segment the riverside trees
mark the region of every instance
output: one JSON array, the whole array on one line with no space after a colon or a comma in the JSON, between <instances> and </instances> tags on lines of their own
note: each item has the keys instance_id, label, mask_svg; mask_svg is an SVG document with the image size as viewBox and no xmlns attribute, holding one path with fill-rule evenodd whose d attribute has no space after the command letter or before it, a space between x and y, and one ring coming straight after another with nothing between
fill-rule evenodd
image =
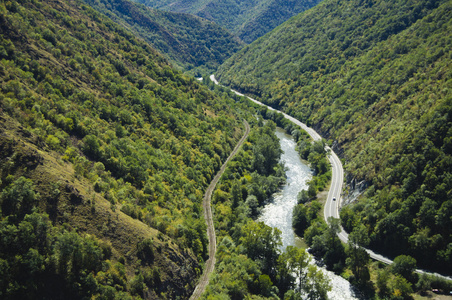
<instances>
[{"instance_id":1,"label":"riverside trees","mask_svg":"<svg viewBox=\"0 0 452 300\"><path fill-rule=\"evenodd\" d=\"M306 12L295 17L229 59L216 74L223 83L245 93L255 94L257 99L274 106L314 127L341 149L346 162L345 169L359 181L365 180L372 188L348 209L342 210L345 229L350 233L355 226L365 225L370 238L370 247L391 256L407 253L416 258L419 264L445 272L452 270L451 251L452 247L450 219L451 169L451 76L452 22L450 17L451 1L435 1L421 0L376 2L371 5L366 1L327 1Z\"/></svg>"},{"instance_id":2,"label":"riverside trees","mask_svg":"<svg viewBox=\"0 0 452 300\"><path fill-rule=\"evenodd\" d=\"M252 220L263 203L279 186L284 179L284 169L278 162L281 151L279 141L274 133L275 125L271 120L264 123L255 121L255 125L250 134L249 138L240 151L229 164L218 185L213 199L214 205L217 235L221 241L218 246L216 269L207 290L206 298L222 296L231 298L258 297L290 297L287 299L298 299L303 295L308 295L309 299L325 299L326 294L330 287L328 281L316 267L308 264L308 255L305 250L289 247L285 252L281 251L281 240L280 233L277 229L273 229L261 222L256 222ZM259 159L255 158L262 153L271 153L271 159L267 160L271 167L262 168L258 166ZM301 276L302 284L294 276L294 272ZM261 140L267 143L264 148Z\"/></svg>"}]
</instances>

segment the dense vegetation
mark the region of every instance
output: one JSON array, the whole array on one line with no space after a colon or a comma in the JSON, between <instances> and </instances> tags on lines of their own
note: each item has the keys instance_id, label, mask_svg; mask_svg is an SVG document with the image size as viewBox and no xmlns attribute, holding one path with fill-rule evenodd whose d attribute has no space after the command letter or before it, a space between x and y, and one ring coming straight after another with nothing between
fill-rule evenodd
<instances>
[{"instance_id":1,"label":"dense vegetation","mask_svg":"<svg viewBox=\"0 0 452 300\"><path fill-rule=\"evenodd\" d=\"M81 1L53 1L23 0L0 2L0 293L1 299L62 298L165 298L188 297L193 290L206 256L207 241L201 203L204 190L241 135L242 124L231 109L235 104L227 94L216 95L196 81L173 69L165 59L148 45Z\"/></svg>"},{"instance_id":2,"label":"dense vegetation","mask_svg":"<svg viewBox=\"0 0 452 300\"><path fill-rule=\"evenodd\" d=\"M328 154L325 148L326 144L325 140L313 141L307 132L303 130L289 120L285 118L283 114L270 110L265 107L260 107L259 112L264 118L274 121L276 125L285 130L287 134L291 135L297 144L296 149L300 156L300 158L307 162L311 168L314 176L308 183L308 190L302 190L298 196L298 198L303 198L303 200L299 200L299 202L305 202L316 197L318 193L324 190L327 186L331 178L331 167L328 161L327 154Z\"/></svg>"},{"instance_id":3,"label":"dense vegetation","mask_svg":"<svg viewBox=\"0 0 452 300\"><path fill-rule=\"evenodd\" d=\"M262 36L293 16L316 5L320 0L305 0L301 1L291 0L261 0L257 1L243 0L239 1L227 0L219 1L207 0L200 0L194 1L184 0L180 1L166 0L153 1L147 0L134 0L148 6L168 11L188 13L193 14L212 21L227 29L248 44Z\"/></svg>"},{"instance_id":4,"label":"dense vegetation","mask_svg":"<svg viewBox=\"0 0 452 300\"><path fill-rule=\"evenodd\" d=\"M275 134L275 123L268 121L263 124L261 117L258 121L254 120L254 124L252 132L241 150L230 163L217 186L213 199L216 232L219 243L218 247L216 268L206 292L203 296L206 299L241 299L249 297L253 299L266 299L280 297L286 299L299 299L303 294L310 299L326 299L327 292L330 288L328 280L317 267L308 264L310 258L304 249L289 247L283 252L280 234L279 230L268 226L261 222L254 221L258 216L260 209L266 202L270 195L276 191L284 181L284 166L278 163L281 152L279 141Z\"/></svg>"},{"instance_id":5,"label":"dense vegetation","mask_svg":"<svg viewBox=\"0 0 452 300\"><path fill-rule=\"evenodd\" d=\"M323 2L309 11L291 19L266 36L240 51L224 64L217 75L223 83L252 94L263 101L282 109L319 130L342 155L350 182L365 180L369 187L359 201L343 209L341 215L343 226L349 231L364 225L371 247L392 256L407 254L416 258L419 266L450 273L452 266L451 198L452 188L451 128L452 88L452 5L450 1L347 1L336 0Z\"/></svg>"},{"instance_id":6,"label":"dense vegetation","mask_svg":"<svg viewBox=\"0 0 452 300\"><path fill-rule=\"evenodd\" d=\"M177 66L195 75L199 72L213 72L222 63L243 46L237 37L232 36L229 32L212 22L189 14L167 12L149 8L128 0L85 0L85 2L106 15L116 22L128 28L147 42Z\"/></svg>"}]
</instances>

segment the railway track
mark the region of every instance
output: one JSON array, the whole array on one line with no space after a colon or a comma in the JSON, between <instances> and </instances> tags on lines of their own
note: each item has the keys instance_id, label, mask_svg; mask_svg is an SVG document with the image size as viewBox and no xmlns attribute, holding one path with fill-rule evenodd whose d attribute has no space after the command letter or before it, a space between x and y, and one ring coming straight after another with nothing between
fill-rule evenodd
<instances>
[{"instance_id":1,"label":"railway track","mask_svg":"<svg viewBox=\"0 0 452 300\"><path fill-rule=\"evenodd\" d=\"M214 227L211 206L211 197L216 185L224 172L226 168L227 164L236 154L241 146L244 142L248 136L250 131L250 127L248 123L244 119L245 130L244 134L236 146L222 166L214 178L211 182L204 195L203 202L204 217L206 221L207 227L207 232L209 243L208 253L209 257L205 265L204 271L190 299L190 300L194 300L199 298L205 290L208 284L210 275L213 272L215 264L216 242L215 228Z\"/></svg>"}]
</instances>

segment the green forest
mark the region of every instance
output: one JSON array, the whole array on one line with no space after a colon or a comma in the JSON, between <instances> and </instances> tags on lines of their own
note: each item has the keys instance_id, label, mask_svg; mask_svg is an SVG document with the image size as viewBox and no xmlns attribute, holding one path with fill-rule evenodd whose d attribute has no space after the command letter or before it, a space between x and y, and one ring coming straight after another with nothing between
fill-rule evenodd
<instances>
[{"instance_id":1,"label":"green forest","mask_svg":"<svg viewBox=\"0 0 452 300\"><path fill-rule=\"evenodd\" d=\"M316 128L342 157L348 176L349 189L353 192L353 183L364 181L368 187L358 200L342 209L341 218L344 228L350 232L364 225L370 247L392 257L402 254L415 256L419 267L430 268L449 274L452 269L451 202L452 185L451 178L451 107L452 9L450 1L324 1L314 8L291 19L266 36L241 50L221 66L218 76L223 84L232 86L284 111Z\"/></svg>"},{"instance_id":2,"label":"green forest","mask_svg":"<svg viewBox=\"0 0 452 300\"><path fill-rule=\"evenodd\" d=\"M210 255L202 202L206 189L245 132L244 119L251 125L251 132L235 157L229 162L211 197L217 241L216 265L203 299L328 299L331 283L305 249L290 246L282 250L281 231L256 221L265 203L286 182L285 167L279 162L282 151L275 130L277 125L293 136L299 155L314 172L307 189L299 192L292 225L320 265L351 281L368 299L412 299L413 292L425 292L434 288L449 292L452 284L438 278L413 273L418 267L452 276L452 1L430 0L219 1L139 1L135 3L124 0L0 0L0 299L190 299ZM340 219L323 220L323 205L332 175L326 145L340 155L347 174ZM314 128L325 138L314 143L305 132L278 113L251 102L208 80L213 71L222 83L285 112ZM395 260L391 267L372 261L363 247L368 247ZM350 234L348 244L342 244L337 235L342 226Z\"/></svg>"},{"instance_id":3,"label":"green forest","mask_svg":"<svg viewBox=\"0 0 452 300\"><path fill-rule=\"evenodd\" d=\"M188 298L202 269L206 254L207 241L201 203L204 190L241 135L242 121L231 108L235 101L227 94L214 94L195 80L174 69L165 59L147 44L82 2L22 0L0 2L0 163L0 232L0 297L4 299L67 298L75 299L174 298ZM50 281L54 289L48 289Z\"/></svg>"},{"instance_id":4,"label":"green forest","mask_svg":"<svg viewBox=\"0 0 452 300\"><path fill-rule=\"evenodd\" d=\"M185 0L180 1L160 0L135 0L135 1L160 10L193 14L212 21L226 29L246 43L250 43L262 36L293 16L318 4L320 0L305 0L301 1L291 0L264 0L254 1L242 0L238 1L228 0L219 1L207 0L199 0L195 1Z\"/></svg>"},{"instance_id":5,"label":"green forest","mask_svg":"<svg viewBox=\"0 0 452 300\"><path fill-rule=\"evenodd\" d=\"M285 180L284 166L279 163L281 152L279 141L275 134L276 124L270 120L263 122L263 117L268 117L272 112L258 108L259 119L254 121L254 129L239 153L229 164L218 185L212 201L215 213L215 225L218 243L216 267L206 292L201 299L243 299L251 297L255 299L300 299L301 295L305 295L310 299L327 299L327 293L331 288L329 280L321 270L314 265L309 263L311 259L305 249L290 246L282 252L281 232L277 229L255 221L261 208ZM300 129L293 128L288 124L287 130L301 133Z\"/></svg>"},{"instance_id":6,"label":"green forest","mask_svg":"<svg viewBox=\"0 0 452 300\"><path fill-rule=\"evenodd\" d=\"M197 76L201 73L214 71L228 58L242 47L243 43L236 37L215 23L190 14L167 12L149 8L128 0L107 0L103 1L87 0L85 2L121 25L129 29L135 34L142 38L163 55L175 66Z\"/></svg>"}]
</instances>

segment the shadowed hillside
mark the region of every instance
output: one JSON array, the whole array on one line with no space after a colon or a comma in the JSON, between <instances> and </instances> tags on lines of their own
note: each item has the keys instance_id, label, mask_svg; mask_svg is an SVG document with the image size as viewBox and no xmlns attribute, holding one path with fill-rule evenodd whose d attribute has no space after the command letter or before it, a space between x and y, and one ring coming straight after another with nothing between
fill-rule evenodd
<instances>
[{"instance_id":1,"label":"shadowed hillside","mask_svg":"<svg viewBox=\"0 0 452 300\"><path fill-rule=\"evenodd\" d=\"M126 27L149 43L178 67L188 70L196 69L190 72L211 72L217 69L219 65L242 47L242 42L224 29L212 22L189 14L167 12L149 8L134 2L126 0L86 0L86 2L118 23Z\"/></svg>"},{"instance_id":2,"label":"shadowed hillside","mask_svg":"<svg viewBox=\"0 0 452 300\"><path fill-rule=\"evenodd\" d=\"M314 6L321 1L316 0L298 1L290 0L267 0L251 1L247 0L237 1L233 1L227 0L223 1L201 0L193 1L183 0L179 1L165 0L154 1L144 0L135 0L148 6L164 10L176 12L190 13L212 21L227 29L247 43L251 42L262 36L293 16Z\"/></svg>"}]
</instances>

